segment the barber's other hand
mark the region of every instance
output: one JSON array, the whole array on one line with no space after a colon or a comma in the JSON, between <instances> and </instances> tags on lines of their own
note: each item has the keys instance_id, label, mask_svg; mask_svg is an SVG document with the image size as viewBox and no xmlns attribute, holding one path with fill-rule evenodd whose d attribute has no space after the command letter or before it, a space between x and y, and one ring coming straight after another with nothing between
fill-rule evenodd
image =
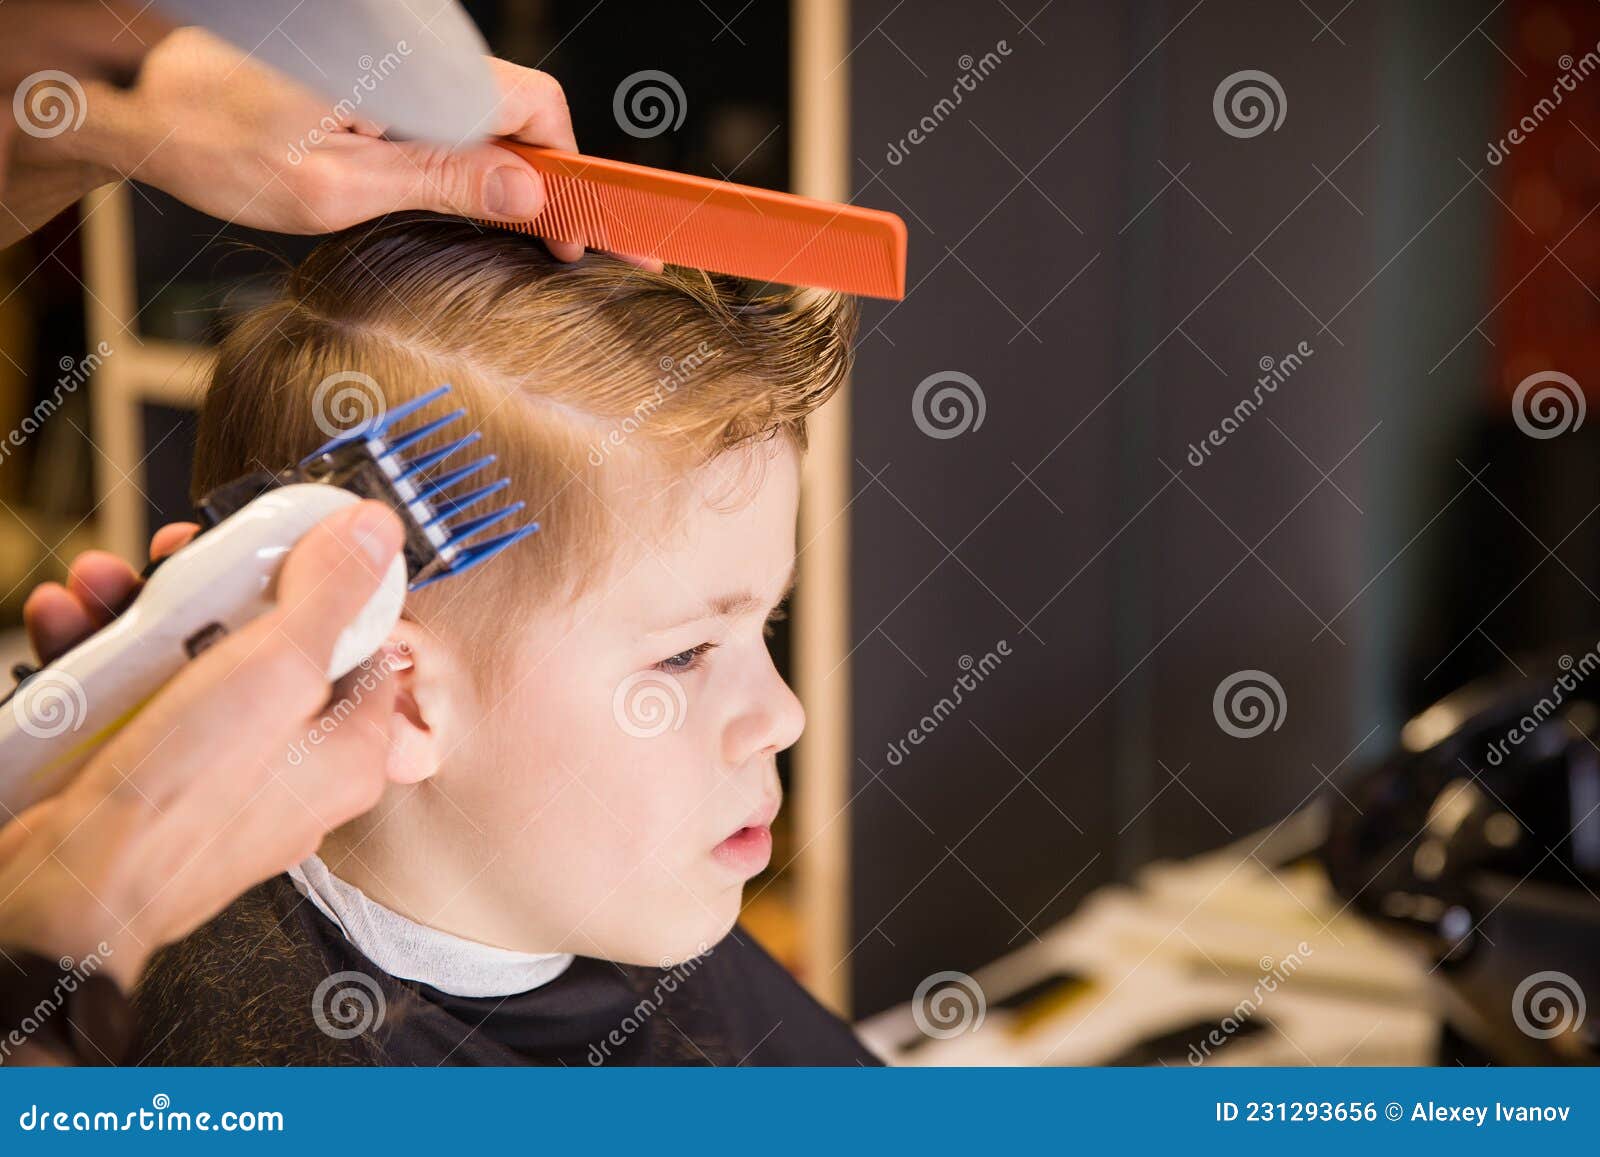
<instances>
[{"instance_id":1,"label":"barber's other hand","mask_svg":"<svg viewBox=\"0 0 1600 1157\"><path fill-rule=\"evenodd\" d=\"M310 855L327 832L375 805L386 783L390 720L397 682L376 663L353 709L325 717L331 690L323 672L336 639L378 587L404 536L392 510L367 501L329 518L302 540L284 561L276 608L198 656L89 761L68 786L0 829L0 944L77 959L99 952L110 975L130 988L153 950L188 934L248 888ZM45 652L72 641L74 612L97 618L122 599L102 600L126 579L107 564L91 582L110 582L74 611L55 595L29 605L29 628Z\"/></svg>"},{"instance_id":2,"label":"barber's other hand","mask_svg":"<svg viewBox=\"0 0 1600 1157\"><path fill-rule=\"evenodd\" d=\"M420 209L506 221L532 221L545 207L545 190L539 174L515 156L482 140L451 151L438 146L380 140L381 127L360 116L359 89L340 109L198 28L182 28L163 38L147 55L136 86L123 91L101 82L85 86L87 115L81 128L48 139L18 138L14 181L27 182L30 169L68 164L88 168L93 185L120 177L136 177L217 218L284 233L329 233L395 210ZM551 75L498 60L489 61L502 98L481 133L569 151L577 149L564 93ZM564 261L581 257L581 246L551 242L551 250ZM403 60L379 84L408 84Z\"/></svg>"}]
</instances>

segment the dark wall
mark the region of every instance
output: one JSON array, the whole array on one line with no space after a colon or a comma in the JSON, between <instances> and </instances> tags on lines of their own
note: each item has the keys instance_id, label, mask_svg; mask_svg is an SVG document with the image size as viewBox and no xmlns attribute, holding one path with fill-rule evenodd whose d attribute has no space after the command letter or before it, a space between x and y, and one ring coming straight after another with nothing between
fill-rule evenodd
<instances>
[{"instance_id":1,"label":"dark wall","mask_svg":"<svg viewBox=\"0 0 1600 1157\"><path fill-rule=\"evenodd\" d=\"M1424 372L1485 310L1477 261L1489 196L1457 158L1481 158L1497 58L1456 5L1352 6L1328 29L1302 6L1255 3L1051 4L1036 17L996 5L861 3L854 5L852 148L858 201L901 212L911 233L910 293L903 304L868 308L854 390L855 876L852 965L858 1014L909 998L918 980L939 969L971 969L1043 932L1092 889L1154 858L1191 854L1261 830L1395 740L1398 715L1387 673L1430 541L1408 552L1451 465L1449 434L1483 397L1476 338L1436 375ZM1285 115L1278 129L1242 139L1220 128L1212 98L1223 79L1246 68L1269 72L1284 90ZM927 376L952 369L975 379L986 413L957 437L929 437L913 418L913 395ZM1274 729L1240 739L1219 727L1212 701L1219 684L1240 671L1265 671L1282 687ZM895 765L887 750L952 690L963 655L979 658L1004 638L1013 652ZM1260 394L1259 406L1195 465L1188 456L1301 341L1312 352ZM937 111L973 58L995 51L999 62L954 108ZM906 138L925 115L936 125L920 144Z\"/></svg>"}]
</instances>

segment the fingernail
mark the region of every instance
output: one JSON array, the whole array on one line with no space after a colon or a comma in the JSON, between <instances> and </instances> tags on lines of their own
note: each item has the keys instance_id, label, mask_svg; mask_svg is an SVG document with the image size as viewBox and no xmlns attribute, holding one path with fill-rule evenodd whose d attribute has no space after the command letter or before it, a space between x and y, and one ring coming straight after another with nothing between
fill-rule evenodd
<instances>
[{"instance_id":1,"label":"fingernail","mask_svg":"<svg viewBox=\"0 0 1600 1157\"><path fill-rule=\"evenodd\" d=\"M491 171L485 179L484 195L487 211L494 215L521 219L532 218L541 209L539 191L533 178L526 170L512 166L501 166Z\"/></svg>"},{"instance_id":2,"label":"fingernail","mask_svg":"<svg viewBox=\"0 0 1600 1157\"><path fill-rule=\"evenodd\" d=\"M347 528L347 537L376 567L386 567L400 548L403 536L398 520L390 509L375 501L363 501L355 509Z\"/></svg>"}]
</instances>

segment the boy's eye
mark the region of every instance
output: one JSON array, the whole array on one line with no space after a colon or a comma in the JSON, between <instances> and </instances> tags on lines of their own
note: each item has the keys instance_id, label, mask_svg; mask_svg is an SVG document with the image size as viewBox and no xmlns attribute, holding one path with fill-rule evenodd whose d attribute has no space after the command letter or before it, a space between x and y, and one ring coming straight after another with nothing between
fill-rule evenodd
<instances>
[{"instance_id":1,"label":"boy's eye","mask_svg":"<svg viewBox=\"0 0 1600 1157\"><path fill-rule=\"evenodd\" d=\"M667 658L655 665L657 669L671 673L681 673L698 668L702 656L719 644L706 642Z\"/></svg>"}]
</instances>

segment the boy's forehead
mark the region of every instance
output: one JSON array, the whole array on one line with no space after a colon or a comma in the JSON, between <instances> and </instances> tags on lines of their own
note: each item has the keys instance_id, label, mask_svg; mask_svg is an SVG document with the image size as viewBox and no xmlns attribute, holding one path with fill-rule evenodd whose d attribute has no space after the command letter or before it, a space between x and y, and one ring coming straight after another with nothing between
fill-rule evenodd
<instances>
[{"instance_id":1,"label":"boy's forehead","mask_svg":"<svg viewBox=\"0 0 1600 1157\"><path fill-rule=\"evenodd\" d=\"M607 587L615 613L640 629L652 630L706 611L721 596L749 592L765 599L783 588L793 563L798 496L798 463L792 448L762 451L759 447L752 451L734 451L700 469L684 501L673 503L671 526L649 526L649 506L642 511L647 524L632 548L623 550ZM761 453L762 463L723 461L748 453Z\"/></svg>"}]
</instances>

